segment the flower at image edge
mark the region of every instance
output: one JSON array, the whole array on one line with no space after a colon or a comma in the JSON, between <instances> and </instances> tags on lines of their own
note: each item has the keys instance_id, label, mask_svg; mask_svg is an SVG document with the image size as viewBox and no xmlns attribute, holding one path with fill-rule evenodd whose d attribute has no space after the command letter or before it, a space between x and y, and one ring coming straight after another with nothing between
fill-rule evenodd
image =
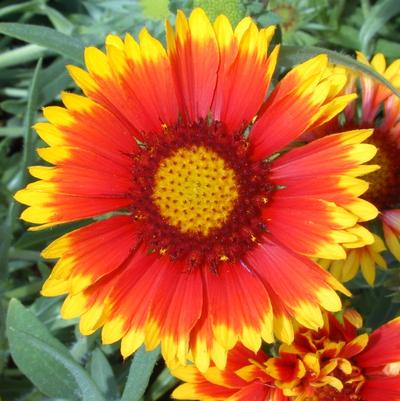
<instances>
[{"instance_id":1,"label":"flower at image edge","mask_svg":"<svg viewBox=\"0 0 400 401\"><path fill-rule=\"evenodd\" d=\"M365 334L357 335L357 331L362 325L362 318L353 310L348 310L344 313L343 324L332 314L327 314L324 327L316 333L300 327L296 331L293 345L281 344L277 357L271 357L262 351L253 353L239 344L229 352L225 370L219 370L214 365L202 374L194 365L175 368L172 373L184 382L173 391L172 397L178 399L208 401L226 400L233 401L263 401L267 400L294 401L304 400L321 401L397 401L400 397L400 318L390 321L369 335Z\"/></svg>"},{"instance_id":2,"label":"flower at image edge","mask_svg":"<svg viewBox=\"0 0 400 401\"><path fill-rule=\"evenodd\" d=\"M36 124L36 131L50 147L38 149L40 156L54 166L33 166L29 171L38 180L15 194L16 199L29 206L20 216L40 229L63 223L114 213L59 238L42 251L44 257L58 260L42 290L44 296L67 295L60 314L66 319L80 317L80 331L87 336L102 327L102 341L107 344L121 340L121 352L126 358L144 343L149 350L161 343L162 354L169 366L185 362L189 355L202 370L207 369L211 359L219 368L225 365L228 351L239 341L254 352L260 348L262 340L291 342L293 338L293 319L312 330L323 326L321 308L336 312L342 306L336 290L349 294L342 285L312 261L310 257L345 258L343 243L372 243L371 234L356 223L375 217L377 212L373 206L357 197L367 189L367 183L355 177L372 169L364 164L375 155L375 146L360 143L371 135L371 130L357 130L338 133L286 152L284 148L306 130L328 121L354 99L354 95L336 96L345 84L344 76L329 74L327 55L320 55L294 68L280 82L265 102L265 98L276 64L279 46L269 52L268 47L275 28L258 29L249 17L243 19L234 30L226 17L220 15L212 25L202 9L195 9L188 19L178 11L175 32L167 21L167 50L143 28L138 42L128 33L123 40L113 34L106 38L106 53L92 47L85 49L86 70L69 65L70 74L86 96L62 93L64 107L50 106L43 110L48 122Z\"/></svg>"},{"instance_id":3,"label":"flower at image edge","mask_svg":"<svg viewBox=\"0 0 400 401\"><path fill-rule=\"evenodd\" d=\"M342 93L348 93L357 91L356 83L360 80L359 98L360 102L360 115L356 111L356 102L348 105L341 116L332 120L325 125L316 129L314 133L318 136L329 134L334 130L374 128L374 133L367 141L378 148L378 152L373 162L379 165L380 169L365 176L365 180L370 183L368 191L362 197L374 204L380 212L376 220L380 223L382 234L378 232L374 233L375 243L353 249L352 245L348 246L347 258L343 260L321 260L320 263L331 271L342 283L351 280L361 268L363 276L370 285L374 284L376 273L376 265L386 270L387 264L381 253L387 249L400 262L400 131L400 99L386 87L366 75L360 75L349 72L351 78ZM357 59L361 62L368 65L383 76L396 87L400 89L400 58L388 66L383 54L375 54L370 63L362 53L357 53ZM341 118L344 122L340 123Z\"/></svg>"}]
</instances>

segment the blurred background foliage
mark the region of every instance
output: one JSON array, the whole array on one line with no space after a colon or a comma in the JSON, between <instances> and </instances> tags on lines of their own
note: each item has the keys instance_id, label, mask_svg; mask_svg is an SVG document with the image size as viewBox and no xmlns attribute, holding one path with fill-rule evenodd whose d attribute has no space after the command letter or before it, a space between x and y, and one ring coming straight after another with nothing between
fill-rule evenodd
<instances>
[{"instance_id":1,"label":"blurred background foliage","mask_svg":"<svg viewBox=\"0 0 400 401\"><path fill-rule=\"evenodd\" d=\"M83 400L88 401L145 401L166 400L176 383L158 358L158 350L148 354L140 349L133 358L123 361L119 354L119 346L101 346L98 334L83 338L76 329L76 320L62 321L59 313L61 298L40 298L39 291L51 268L50 264L41 259L40 250L52 240L79 225L73 224L38 232L27 232L25 224L18 219L21 209L12 199L12 194L30 180L26 171L27 166L39 162L34 149L42 144L31 128L33 123L41 120L40 107L58 103L61 90L77 91L64 68L67 63L80 63L83 45L102 45L108 32L122 34L127 31L136 35L144 25L154 35L163 41L164 18L174 19L177 8L189 13L193 6L203 6L211 18L225 12L235 25L243 16L250 15L261 25L279 25L278 38L288 49L280 64L281 71L315 51L311 46L322 47L353 56L355 50L361 50L369 56L376 52L383 52L390 61L400 57L400 0L358 1L334 0L214 0L40 0L18 1L0 1L0 400L7 401ZM400 291L399 263L388 259L391 269L379 272L375 287L371 289L360 276L348 285L354 295L352 302L365 316L366 326L373 329L399 313ZM37 25L37 30L24 24Z\"/></svg>"}]
</instances>

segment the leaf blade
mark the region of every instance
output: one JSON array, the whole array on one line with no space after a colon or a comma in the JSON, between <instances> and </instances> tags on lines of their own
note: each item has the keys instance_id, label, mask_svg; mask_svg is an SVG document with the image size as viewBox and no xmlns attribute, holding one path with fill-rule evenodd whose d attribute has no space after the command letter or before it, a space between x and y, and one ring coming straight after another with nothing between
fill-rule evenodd
<instances>
[{"instance_id":1,"label":"leaf blade","mask_svg":"<svg viewBox=\"0 0 400 401\"><path fill-rule=\"evenodd\" d=\"M10 301L7 317L7 336L9 340L11 355L19 368L37 387L41 391L49 396L75 400L80 399L84 401L106 401L101 393L86 371L72 358L67 348L54 337L50 333L47 329L35 316L32 312L27 309L18 301L14 299Z\"/></svg>"},{"instance_id":2,"label":"leaf blade","mask_svg":"<svg viewBox=\"0 0 400 401\"><path fill-rule=\"evenodd\" d=\"M0 23L0 33L30 43L38 45L51 50L75 61L76 62L82 63L83 49L85 45L81 40L64 34L54 29L37 25L27 24L2 22L4 23Z\"/></svg>"},{"instance_id":3,"label":"leaf blade","mask_svg":"<svg viewBox=\"0 0 400 401\"><path fill-rule=\"evenodd\" d=\"M160 352L158 348L150 352L146 352L143 346L135 353L132 361L129 372L127 381L122 396L121 401L139 401L142 397L146 390L151 374L159 356Z\"/></svg>"},{"instance_id":4,"label":"leaf blade","mask_svg":"<svg viewBox=\"0 0 400 401\"><path fill-rule=\"evenodd\" d=\"M359 39L361 43L361 48L363 52L368 54L371 47L370 45L371 41L376 34L386 23L390 19L397 15L396 14L400 13L400 2L397 0L385 0L375 4L371 11L365 20L359 32Z\"/></svg>"}]
</instances>

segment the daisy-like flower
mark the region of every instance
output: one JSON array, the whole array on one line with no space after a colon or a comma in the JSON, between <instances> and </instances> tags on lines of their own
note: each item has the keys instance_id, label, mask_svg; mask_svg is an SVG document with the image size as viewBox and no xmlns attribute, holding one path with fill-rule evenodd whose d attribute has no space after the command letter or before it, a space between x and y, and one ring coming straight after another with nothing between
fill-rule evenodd
<instances>
[{"instance_id":1,"label":"daisy-like flower","mask_svg":"<svg viewBox=\"0 0 400 401\"><path fill-rule=\"evenodd\" d=\"M316 333L302 327L297 329L294 341L291 345L280 345L277 357L269 357L262 351L253 353L239 344L230 352L225 370L219 370L214 365L202 374L195 366L177 367L172 373L186 382L178 387L172 395L176 399L218 401L224 400L235 401L263 401L267 400L280 401L300 401L304 400L317 401L397 401L400 397L400 318L395 319L379 328L370 335L366 334L357 335L357 329L362 326L362 320L359 314L353 310L347 310L344 315L342 324L332 313L327 313L324 327Z\"/></svg>"},{"instance_id":2,"label":"daisy-like flower","mask_svg":"<svg viewBox=\"0 0 400 401\"><path fill-rule=\"evenodd\" d=\"M175 32L167 21L167 50L145 30L141 31L139 44L128 33L124 41L111 34L106 41L106 53L92 47L85 49L86 71L70 65L69 71L86 96L62 93L63 107L46 107L43 112L49 122L36 124L36 130L49 147L39 149L40 156L54 167L36 166L29 170L38 180L16 194L16 199L30 206L22 213L22 218L43 228L66 222L106 215L96 222L62 236L43 251L43 257L59 259L42 290L44 296L68 294L61 311L63 318L80 317L80 331L87 335L102 327L102 341L107 344L120 340L123 357L132 354L143 342L149 350L161 343L162 354L170 366L177 362L185 363L188 353L202 370L208 368L211 358L220 368L225 365L227 351L239 341L254 352L260 348L262 339L271 343L275 336L289 343L293 338L292 318L314 330L323 325L320 307L335 312L342 307L336 290L346 293L345 288L328 273L311 261L309 257L345 258L343 243L372 242L371 234L356 222L376 217L377 210L370 204L357 198L367 189L367 184L355 176L371 170L362 164L376 155L374 145L359 143L371 135L372 130L357 130L331 135L294 150L283 152L284 148L307 129L323 123L339 113L355 95L336 96L346 83L342 75L328 74L328 59L322 55L296 67L279 83L265 102L265 98L276 63L279 47L267 51L275 28L258 29L250 18L243 19L234 31L226 17L220 15L212 26L202 9L195 9L188 19L178 11Z\"/></svg>"},{"instance_id":3,"label":"daisy-like flower","mask_svg":"<svg viewBox=\"0 0 400 401\"><path fill-rule=\"evenodd\" d=\"M377 206L380 212L378 219L382 226L383 236L380 229L374 234L375 242L356 249L349 249L348 256L344 261L333 260L320 261L322 265L330 270L336 278L343 282L351 280L361 268L362 273L368 283L373 286L376 273L376 265L384 269L388 266L380 253L388 249L396 259L400 261L400 133L400 99L386 87L364 74L360 78L360 113L357 113L356 103L350 104L341 116L316 129L315 133L319 136L329 133L333 130L364 128L374 128L374 134L367 140L378 148L378 153L373 161L380 166L380 169L366 176L365 179L370 183L370 187L363 197ZM370 64L363 54L357 53L358 61L369 65L382 75L395 86L400 88L400 58L387 67L384 56L380 54L374 55ZM356 90L357 79L354 74L343 92L347 93Z\"/></svg>"}]
</instances>

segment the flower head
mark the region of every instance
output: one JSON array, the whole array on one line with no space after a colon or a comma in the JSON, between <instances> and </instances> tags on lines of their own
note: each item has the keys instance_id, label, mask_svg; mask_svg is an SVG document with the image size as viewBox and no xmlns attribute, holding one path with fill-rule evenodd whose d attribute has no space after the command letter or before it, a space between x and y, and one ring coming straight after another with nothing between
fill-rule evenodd
<instances>
[{"instance_id":1,"label":"flower head","mask_svg":"<svg viewBox=\"0 0 400 401\"><path fill-rule=\"evenodd\" d=\"M360 114L356 109L356 102L348 105L341 116L332 120L325 125L316 129L313 133L319 136L341 129L374 128L374 134L367 140L378 148L378 152L373 161L381 167L364 178L370 183L368 191L362 197L373 203L380 211L379 217L383 230L383 241L378 232L374 234L375 242L356 249L349 247L347 259L340 261L322 261L322 265L328 268L340 281L345 282L353 278L361 268L362 273L369 284L373 285L376 273L375 269L376 265L384 269L388 266L380 253L388 249L396 259L400 261L400 163L399 159L400 151L400 99L385 86L365 75L357 76L352 73L350 81L343 91L344 93L353 92L357 87L358 77L361 85L359 90L360 106ZM380 54L375 55L369 63L363 54L357 53L358 60L372 67L395 86L400 88L400 59L387 66L384 56Z\"/></svg>"},{"instance_id":2,"label":"flower head","mask_svg":"<svg viewBox=\"0 0 400 401\"><path fill-rule=\"evenodd\" d=\"M229 353L228 362L224 371L211 367L202 374L193 366L175 368L172 373L186 382L174 390L173 397L180 399L207 400L263 401L267 399L286 401L298 401L302 400L317 401L397 401L400 395L400 318L395 319L381 327L370 335L366 334L357 335L357 329L362 326L362 318L353 310L347 310L341 323L333 314L326 314L325 326L317 332L299 327L296 331L294 342L290 345L282 344L276 357L270 357L261 350L256 355L239 344Z\"/></svg>"},{"instance_id":3,"label":"flower head","mask_svg":"<svg viewBox=\"0 0 400 401\"><path fill-rule=\"evenodd\" d=\"M43 228L66 222L100 216L97 221L62 236L43 251L44 257L59 259L42 290L44 296L68 295L61 310L63 318L80 317L80 331L88 335L102 327L102 339L105 344L120 340L123 357L130 356L143 342L149 350L161 343L162 353L168 364L185 363L188 353L203 371L212 359L219 368L225 366L227 351L239 341L254 352L260 348L262 339L271 343L275 336L289 343L293 338L292 319L315 330L323 325L321 308L334 311L342 307L336 290L347 292L333 277L311 261L309 257L344 258L343 243L372 243L371 234L356 223L376 216L376 208L357 197L367 189L367 184L355 176L371 170L364 163L375 155L375 146L361 142L371 135L371 130L357 130L334 134L288 152L284 148L307 129L323 123L339 113L355 95L336 96L345 83L340 75L328 74L328 59L324 54L296 67L279 83L266 101L265 97L275 68L279 47L267 50L275 28L258 29L250 18L243 19L234 30L225 16L219 16L212 26L202 9L195 9L188 19L178 11L175 32L167 21L167 50L144 29L137 42L128 33L124 41L113 35L107 36L105 53L91 46L84 51L87 71L70 65L69 71L86 96L62 93L64 107L48 106L43 112L49 122L36 124L36 130L50 147L39 149L39 155L54 167L35 166L30 169L31 174L39 179L16 194L16 199L30 206L22 213L22 218Z\"/></svg>"}]
</instances>

